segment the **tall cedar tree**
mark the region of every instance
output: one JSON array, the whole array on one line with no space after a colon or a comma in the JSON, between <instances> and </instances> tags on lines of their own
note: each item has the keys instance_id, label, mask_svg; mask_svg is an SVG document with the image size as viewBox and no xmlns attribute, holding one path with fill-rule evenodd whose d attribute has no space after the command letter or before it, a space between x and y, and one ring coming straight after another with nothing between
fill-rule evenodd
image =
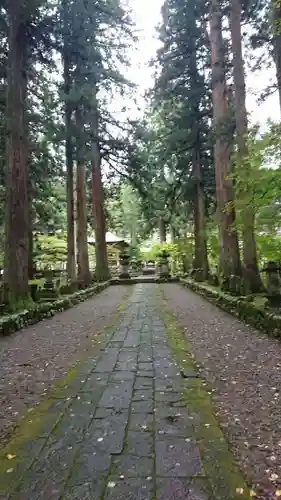
<instances>
[{"instance_id":1,"label":"tall cedar tree","mask_svg":"<svg viewBox=\"0 0 281 500\"><path fill-rule=\"evenodd\" d=\"M86 174L88 168L92 170L92 205L95 222L96 244L96 278L100 280L107 279L109 275L105 235L106 227L101 166L101 141L105 147L108 137L113 150L116 146L115 141L107 131L107 126L113 124L104 121L104 117L109 120L110 113L101 110L102 106L99 98L100 92L110 93L114 86L121 86L127 83L115 66L116 54L121 62L125 60L123 54L130 32L130 23L118 0L110 3L106 0L102 2L92 1L86 5L83 0L64 3L64 10L68 14L63 18L64 30L68 35L67 51L64 50L64 65L68 67L65 77L66 103L66 137L71 137L71 132L67 133L72 126L74 109L78 109L80 116L79 120L80 126L75 128L74 141L78 144L82 135L85 147L82 160L81 154L78 162L80 170L84 168ZM86 246L87 221L85 199L85 191L78 171L79 188L77 192L78 198L83 193L83 199L78 199L78 229L77 250L80 254L78 260L80 268L87 269L88 264L85 259L87 255ZM68 142L69 153L68 158L68 225L70 232L68 240L68 257L69 263L73 263L73 231L72 174L70 147ZM80 145L77 150L82 150ZM65 27L67 19L67 30Z\"/></svg>"},{"instance_id":2,"label":"tall cedar tree","mask_svg":"<svg viewBox=\"0 0 281 500\"><path fill-rule=\"evenodd\" d=\"M220 2L216 0L212 0L210 18L210 39L212 55L212 81L213 117L215 133L215 153L216 185L217 207L219 223L220 239L220 272L226 280L232 275L241 275L241 268L237 232L235 226L235 213L233 187L231 177L231 161L232 139L230 136L230 121L225 74L224 47L222 35L222 22L220 8Z\"/></svg>"},{"instance_id":3,"label":"tall cedar tree","mask_svg":"<svg viewBox=\"0 0 281 500\"><path fill-rule=\"evenodd\" d=\"M106 232L105 211L104 194L102 180L100 147L99 140L99 115L97 95L97 86L93 84L93 89L91 113L90 124L91 122L91 133L92 137L91 142L91 156L92 178L92 204L93 214L95 221L95 240L96 262L96 278L99 282L109 278L109 270L106 243Z\"/></svg>"},{"instance_id":4,"label":"tall cedar tree","mask_svg":"<svg viewBox=\"0 0 281 500\"><path fill-rule=\"evenodd\" d=\"M205 23L206 8L205 3L201 1L197 2L177 0L167 0L163 8L163 24L161 32L163 47L159 52L159 60L161 68L160 76L156 84L156 89L159 101L170 100L173 104L173 120L176 124L176 128L171 128L171 119L167 122L170 126L170 134L173 144L173 152L178 159L178 167L183 169L181 176L182 183L193 185L193 192L191 196L193 208L195 244L195 252L194 267L202 269L202 277L207 280L208 272L207 243L206 232L206 208L204 186L203 174L204 164L208 157L206 139L208 135L208 123L209 93L207 83L206 73L203 68L207 66L209 62L208 40L206 36Z\"/></svg>"},{"instance_id":5,"label":"tall cedar tree","mask_svg":"<svg viewBox=\"0 0 281 500\"><path fill-rule=\"evenodd\" d=\"M71 73L72 67L71 34L70 8L71 4L66 0L62 0L62 42L62 54L64 73L63 75L64 81L65 135L65 151L66 173L67 179L66 184L67 206L67 276L70 281L74 281L76 277L75 235L74 218L74 173L73 128L72 124L73 104L71 99L72 91L72 77Z\"/></svg>"},{"instance_id":6,"label":"tall cedar tree","mask_svg":"<svg viewBox=\"0 0 281 500\"><path fill-rule=\"evenodd\" d=\"M28 5L22 3L17 0L9 0L8 5L8 71L7 118L7 146L8 158L6 187L7 193L6 245L5 249L6 279L8 284L9 300L10 305L16 308L20 306L29 299L28 273L29 233L27 169L27 116L26 112L27 80L28 34L28 24L29 18Z\"/></svg>"},{"instance_id":7,"label":"tall cedar tree","mask_svg":"<svg viewBox=\"0 0 281 500\"><path fill-rule=\"evenodd\" d=\"M244 170L243 175L248 178L247 186L242 187L245 193L244 200L242 233L244 274L247 285L252 293L256 293L262 290L262 285L259 273L255 235L255 214L252 202L251 173L248 157L248 149L247 142L248 130L246 102L245 74L243 61L242 48L241 16L242 10L241 0L231 0L230 17L231 36L232 42L234 87L235 101L236 130L238 154L237 168Z\"/></svg>"}]
</instances>

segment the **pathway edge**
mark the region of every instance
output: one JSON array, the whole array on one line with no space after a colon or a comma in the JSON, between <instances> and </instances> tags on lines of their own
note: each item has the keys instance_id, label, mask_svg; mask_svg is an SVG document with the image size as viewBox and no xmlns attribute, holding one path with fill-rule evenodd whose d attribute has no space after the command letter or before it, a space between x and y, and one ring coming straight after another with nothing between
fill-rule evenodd
<instances>
[{"instance_id":1,"label":"pathway edge","mask_svg":"<svg viewBox=\"0 0 281 500\"><path fill-rule=\"evenodd\" d=\"M84 353L62 379L58 381L50 392L44 396L38 405L34 408L28 410L19 421L15 429L12 431L8 441L0 451L0 495L9 495L13 493L15 485L19 482L17 469L26 459L26 454L23 450L25 443L32 439L35 441L42 440L42 450L46 443L43 444L43 439L40 434L40 430L43 421L48 421L51 425L53 430L57 426L67 408L67 403L63 408L61 413L50 413L49 411L52 406L63 400L68 400L70 405L71 400L75 398L79 390L75 383L79 377L84 378L86 383L87 375L83 369L92 349L100 355L102 355L103 350L108 341L107 333L109 334L118 322L121 314L126 310L127 304L131 295L131 291L122 298L116 309L115 313L111 318L108 324L97 332L92 340L92 345ZM34 460L27 465L26 469L30 468Z\"/></svg>"},{"instance_id":2,"label":"pathway edge","mask_svg":"<svg viewBox=\"0 0 281 500\"><path fill-rule=\"evenodd\" d=\"M257 306L245 298L233 296L223 291L218 290L206 283L199 283L189 278L180 278L180 284L212 303L224 311L238 318L246 324L248 324L269 335L276 338L281 338L281 316L278 316Z\"/></svg>"},{"instance_id":3,"label":"pathway edge","mask_svg":"<svg viewBox=\"0 0 281 500\"><path fill-rule=\"evenodd\" d=\"M195 433L201 456L202 463L213 491L215 500L248 500L256 496L254 491L250 489L246 479L235 463L226 437L221 429L219 422L215 415L215 409L211 399L212 388L208 382L199 377L190 379L188 385L183 392L183 400L186 407L192 412L200 415L200 424L195 426ZM199 364L189 350L184 331L179 324L174 316L169 310L168 304L163 295L161 288L158 286L158 312L165 326L169 344L175 360L179 366L182 373L194 371L198 373ZM221 492L228 484L228 491Z\"/></svg>"}]
</instances>

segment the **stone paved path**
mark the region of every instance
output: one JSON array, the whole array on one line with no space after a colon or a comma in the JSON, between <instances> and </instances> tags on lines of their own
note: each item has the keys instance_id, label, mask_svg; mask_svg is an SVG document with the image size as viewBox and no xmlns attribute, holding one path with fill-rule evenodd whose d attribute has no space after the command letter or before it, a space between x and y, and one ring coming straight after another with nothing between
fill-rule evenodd
<instances>
[{"instance_id":1,"label":"stone paved path","mask_svg":"<svg viewBox=\"0 0 281 500\"><path fill-rule=\"evenodd\" d=\"M13 429L30 408L35 407L54 387L79 359L86 356L93 343L106 326L114 324L120 308L132 291L131 286L114 287L110 287L90 299L52 317L23 329L7 337L0 336L0 449L3 441L7 442Z\"/></svg>"},{"instance_id":2,"label":"stone paved path","mask_svg":"<svg viewBox=\"0 0 281 500\"><path fill-rule=\"evenodd\" d=\"M157 294L157 286L152 284L138 284L135 288L127 308L120 318L120 324L112 331L104 332L99 349L95 348L87 361L78 366L59 386L50 400L42 403L34 413L30 412L15 436L3 452L0 464L0 498L23 500L72 500L77 499L90 500L231 500L237 498L249 498L243 479L233 466L229 452L219 427L209 408L209 397L195 371L195 365L190 361L184 368L175 362L173 355L189 358L184 346L178 344L179 333L163 311L163 304Z\"/></svg>"}]
</instances>

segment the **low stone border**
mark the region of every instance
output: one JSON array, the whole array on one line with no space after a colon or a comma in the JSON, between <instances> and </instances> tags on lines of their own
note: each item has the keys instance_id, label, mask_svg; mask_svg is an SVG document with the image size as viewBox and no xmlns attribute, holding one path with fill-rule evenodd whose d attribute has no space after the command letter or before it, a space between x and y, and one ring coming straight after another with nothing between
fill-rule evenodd
<instances>
[{"instance_id":1,"label":"low stone border","mask_svg":"<svg viewBox=\"0 0 281 500\"><path fill-rule=\"evenodd\" d=\"M179 277L175 276L173 276L169 278L161 278L155 275L156 276L150 276L146 275L148 276L141 276L122 279L123 278L112 278L110 283L112 284L110 285L133 285L141 283L172 283L179 282Z\"/></svg>"},{"instance_id":2,"label":"low stone border","mask_svg":"<svg viewBox=\"0 0 281 500\"><path fill-rule=\"evenodd\" d=\"M182 285L202 296L222 309L251 325L275 337L281 337L281 316L276 315L257 306L244 298L239 297L235 297L205 283L199 283L189 278L182 278L180 281Z\"/></svg>"},{"instance_id":3,"label":"low stone border","mask_svg":"<svg viewBox=\"0 0 281 500\"><path fill-rule=\"evenodd\" d=\"M0 335L8 335L29 325L35 324L44 319L54 316L57 312L61 312L72 307L80 302L84 301L100 292L109 286L111 282L100 283L83 290L78 291L70 295L65 296L51 302L47 302L36 305L31 309L4 316L0 320Z\"/></svg>"}]
</instances>

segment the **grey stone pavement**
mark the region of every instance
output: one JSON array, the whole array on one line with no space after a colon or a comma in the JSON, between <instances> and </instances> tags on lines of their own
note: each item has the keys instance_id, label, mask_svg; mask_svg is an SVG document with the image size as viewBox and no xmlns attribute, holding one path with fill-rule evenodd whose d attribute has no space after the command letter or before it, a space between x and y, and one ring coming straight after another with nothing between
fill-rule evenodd
<instances>
[{"instance_id":1,"label":"grey stone pavement","mask_svg":"<svg viewBox=\"0 0 281 500\"><path fill-rule=\"evenodd\" d=\"M119 324L113 329L104 333L99 350L95 347L89 358L81 363L74 375L54 393L47 411L28 416L22 428L4 451L5 455L0 461L0 498L22 500L119 500L123 499L130 500L211 500L236 498L236 493L217 494L203 463L199 444L194 425L194 415L182 399L183 388L188 382L188 377L183 377L173 357L166 333L165 326L157 305L157 287L153 284L137 284L126 308L120 316ZM223 491L228 479L221 478Z\"/></svg>"}]
</instances>

